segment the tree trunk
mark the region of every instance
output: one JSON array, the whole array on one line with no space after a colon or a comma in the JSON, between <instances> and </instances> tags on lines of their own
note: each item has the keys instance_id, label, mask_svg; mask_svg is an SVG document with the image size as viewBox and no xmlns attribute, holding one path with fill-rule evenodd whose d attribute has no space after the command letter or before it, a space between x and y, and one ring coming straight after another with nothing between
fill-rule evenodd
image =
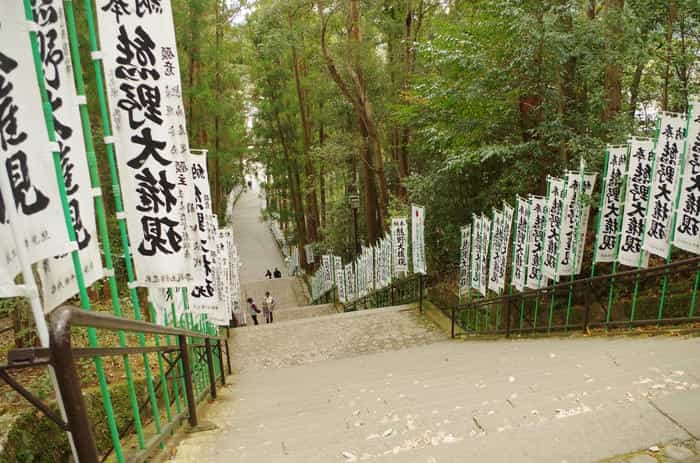
<instances>
[{"instance_id":1,"label":"tree trunk","mask_svg":"<svg viewBox=\"0 0 700 463\"><path fill-rule=\"evenodd\" d=\"M606 15L610 16L606 22L610 31L610 35L613 39L608 41L608 49L613 48L613 53L609 53L609 62L606 64L604 74L604 92L605 104L602 117L602 121L609 121L615 118L619 114L622 109L622 82L623 68L615 49L623 40L623 32L621 24L624 4L624 0L605 0Z\"/></svg>"},{"instance_id":2,"label":"tree trunk","mask_svg":"<svg viewBox=\"0 0 700 463\"><path fill-rule=\"evenodd\" d=\"M672 54L673 32L673 24L675 20L676 10L676 0L669 0L666 34L665 53L662 93L661 109L664 111L668 111L669 107L669 95L670 73Z\"/></svg>"},{"instance_id":3,"label":"tree trunk","mask_svg":"<svg viewBox=\"0 0 700 463\"><path fill-rule=\"evenodd\" d=\"M320 222L322 227L325 227L326 223L326 186L324 166L324 159L321 159L320 162L319 174L320 190ZM325 140L324 124L320 121L319 128L319 147L323 147Z\"/></svg>"},{"instance_id":4,"label":"tree trunk","mask_svg":"<svg viewBox=\"0 0 700 463\"><path fill-rule=\"evenodd\" d=\"M644 62L640 60L637 64L634 71L630 87L630 91L629 116L634 119L638 101L639 90L643 73L644 67Z\"/></svg>"}]
</instances>

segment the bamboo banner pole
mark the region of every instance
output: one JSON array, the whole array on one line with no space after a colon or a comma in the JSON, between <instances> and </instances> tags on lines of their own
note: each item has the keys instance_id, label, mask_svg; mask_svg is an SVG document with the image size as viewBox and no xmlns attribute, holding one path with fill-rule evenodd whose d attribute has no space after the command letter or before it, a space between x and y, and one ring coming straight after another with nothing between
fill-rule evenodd
<instances>
[{"instance_id":1,"label":"bamboo banner pole","mask_svg":"<svg viewBox=\"0 0 700 463\"><path fill-rule=\"evenodd\" d=\"M134 271L125 219L115 155L114 143L111 139L112 133L107 105L105 92L106 88L102 68L101 57L97 39L97 35L92 6L92 0L85 0L85 15L87 20L90 48L95 74L97 92L110 175L115 205L115 209L127 275L130 298L134 309L134 316L135 320L141 320L140 301L134 284L136 279ZM148 393L154 420L154 424L159 434L161 429L160 414L153 384L152 374L147 353L142 353L142 359L145 370ZM140 346L145 346L145 338L143 333L138 333L137 338ZM145 443L139 442L140 448L145 448Z\"/></svg>"},{"instance_id":2,"label":"bamboo banner pole","mask_svg":"<svg viewBox=\"0 0 700 463\"><path fill-rule=\"evenodd\" d=\"M104 256L104 264L108 280L113 311L116 316L121 317L122 313L117 284L114 270L113 259L102 195L95 195L94 203L99 233ZM73 72L77 95L81 98L85 98L85 89L82 65L79 49L79 44L72 0L64 0L64 7L74 72ZM85 102L79 108L88 163L91 185L93 189L101 189L94 144L87 106ZM123 359L130 403L138 440L141 446L145 446L137 394L135 389L129 356L124 355ZM125 347L127 343L123 331L118 331L118 340L120 347Z\"/></svg>"},{"instance_id":3,"label":"bamboo banner pole","mask_svg":"<svg viewBox=\"0 0 700 463\"><path fill-rule=\"evenodd\" d=\"M590 277L595 277L598 244L598 238L602 221L604 201L604 193L607 186L606 182L610 150L606 146L603 174L601 182L601 193L598 208L598 212L596 218L596 222L593 252L593 257Z\"/></svg>"},{"instance_id":4,"label":"bamboo banner pole","mask_svg":"<svg viewBox=\"0 0 700 463\"><path fill-rule=\"evenodd\" d=\"M620 201L619 213L616 228L614 259L612 265L612 276L610 282L610 287L608 297L608 303L606 311L606 326L610 322L613 298L614 300L615 280L614 276L617 272L619 251L621 242L621 237L622 227L626 197L626 192L628 176L628 170L626 165L625 168L625 173L622 178L620 186ZM631 154L631 144L627 144L627 165L629 165Z\"/></svg>"},{"instance_id":5,"label":"bamboo banner pole","mask_svg":"<svg viewBox=\"0 0 700 463\"><path fill-rule=\"evenodd\" d=\"M580 236L580 228L583 217L584 206L583 199L585 176L585 164L582 158L580 161L579 174L579 181L577 194L576 217L572 257L573 269L570 279L571 284L575 279L578 260L578 252ZM569 286L569 291L567 303L565 322L565 332L568 332L573 298L573 284Z\"/></svg>"},{"instance_id":6,"label":"bamboo banner pole","mask_svg":"<svg viewBox=\"0 0 700 463\"><path fill-rule=\"evenodd\" d=\"M525 260L524 264L525 268L525 273L523 277L523 293L526 288L527 276L529 269L529 243L530 241L529 236L531 231L529 226L530 222L531 206L531 198L527 198L528 203L526 227L525 252ZM524 326L525 301L524 294L521 293L520 315L519 326L521 333Z\"/></svg>"},{"instance_id":7,"label":"bamboo banner pole","mask_svg":"<svg viewBox=\"0 0 700 463\"><path fill-rule=\"evenodd\" d=\"M85 285L76 241L76 237L69 208L65 184L62 171L60 155L59 151L53 151L52 154L59 192L65 223L68 233L69 240L76 245L71 254L81 305L84 310L90 310L90 303ZM56 139L52 106L48 97L39 46L37 30L31 30L29 33L38 87L41 96L43 115L47 130L50 143L56 143ZM101 357L93 357L110 433L116 450L119 446L118 456L122 452L119 443L119 433L117 427L110 393L108 387L103 361ZM29 22L34 23L34 19L30 0L23 0L25 19ZM88 328L88 340L91 347L98 347L96 331L94 328Z\"/></svg>"},{"instance_id":8,"label":"bamboo banner pole","mask_svg":"<svg viewBox=\"0 0 700 463\"><path fill-rule=\"evenodd\" d=\"M669 247L666 259L667 264L671 263L672 258L673 244L675 236L675 230L677 223L677 213L680 201L684 174L685 155L688 143L688 134L692 113L693 103L691 102L688 106L684 140L682 149L679 156L679 173L677 189L674 202L674 210L671 223L671 231L669 239ZM660 302L658 311L657 320L661 320L665 305L668 286L668 276L669 273L668 268L664 273L662 284L662 289Z\"/></svg>"},{"instance_id":9,"label":"bamboo banner pole","mask_svg":"<svg viewBox=\"0 0 700 463\"><path fill-rule=\"evenodd\" d=\"M657 158L657 153L656 153L660 130L661 118L657 116L656 126L654 138L653 152L653 157L651 167L651 171L652 177L654 171ZM633 293L632 303L629 322L634 321L638 297L639 285L639 274L636 275ZM644 254L644 250L641 249L637 267L638 269L642 266ZM648 211L652 196L651 191L650 191L647 200L645 211L645 216ZM642 246L646 232L646 216L642 226ZM651 189L652 186L650 181L649 189Z\"/></svg>"},{"instance_id":10,"label":"bamboo banner pole","mask_svg":"<svg viewBox=\"0 0 700 463\"><path fill-rule=\"evenodd\" d=\"M539 305L541 293L540 289L542 284L542 270L544 258L540 259L538 278L537 290L539 293L535 299L535 305L533 323L533 332L536 333L536 328L539 312ZM551 177L547 176L546 196L544 212L545 216L545 220L548 212L548 208L547 206L549 198L550 192L550 181ZM546 233L546 226L544 226L542 232L541 237L541 241L544 249Z\"/></svg>"}]
</instances>

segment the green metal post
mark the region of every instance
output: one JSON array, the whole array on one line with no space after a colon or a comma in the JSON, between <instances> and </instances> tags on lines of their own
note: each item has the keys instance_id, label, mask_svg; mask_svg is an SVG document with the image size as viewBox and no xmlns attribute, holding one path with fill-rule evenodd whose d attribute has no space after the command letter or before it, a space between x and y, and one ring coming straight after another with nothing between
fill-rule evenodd
<instances>
[{"instance_id":1,"label":"green metal post","mask_svg":"<svg viewBox=\"0 0 700 463\"><path fill-rule=\"evenodd\" d=\"M113 311L116 316L122 317L121 304L116 279L114 272L114 267L103 199L101 195L94 197L94 204L101 243L104 256L104 263L108 280ZM73 67L76 92L79 97L85 97L85 87L83 77L83 72L79 49L79 44L72 0L64 0L64 6ZM97 189L101 187L87 105L82 103L79 107L89 170L91 186ZM129 356L124 355L123 358L129 398L138 441L141 447L145 446L137 394L135 389ZM119 330L118 335L119 346L123 347L127 345L124 333Z\"/></svg>"},{"instance_id":2,"label":"green metal post","mask_svg":"<svg viewBox=\"0 0 700 463\"><path fill-rule=\"evenodd\" d=\"M530 229L529 222L530 222L529 218L531 211L531 198L528 198L528 214L526 224L526 232L525 255L525 272L523 284L523 293L525 290L525 285L527 281L527 274L529 266L529 239ZM520 331L522 332L524 325L524 319L525 299L521 292L520 317L519 323Z\"/></svg>"},{"instance_id":3,"label":"green metal post","mask_svg":"<svg viewBox=\"0 0 700 463\"><path fill-rule=\"evenodd\" d=\"M565 332L568 332L573 296L573 282L575 279L578 257L578 250L580 235L580 227L583 216L584 205L583 204L583 197L585 177L584 161L581 159L579 173L579 182L577 196L576 215L576 219L572 257L573 266L572 273L570 277L570 283L567 304L565 323Z\"/></svg>"},{"instance_id":4,"label":"green metal post","mask_svg":"<svg viewBox=\"0 0 700 463\"><path fill-rule=\"evenodd\" d=\"M38 35L36 30L31 30L29 33L38 87L41 96L43 115L48 134L49 142L56 143L53 112L46 88L42 62L38 42ZM114 415L113 407L104 369L103 360L99 357L94 357L94 362L110 432L117 456L121 455L122 461L123 457L119 443L119 434ZM52 154L63 213L69 239L72 243L76 243L76 237L72 221L61 164L59 151L53 151ZM90 311L90 303L85 285L77 245L71 255L82 308ZM33 23L34 19L30 0L23 0L24 11L26 20ZM89 328L88 333L89 346L94 347L98 345L96 332L95 328Z\"/></svg>"},{"instance_id":5,"label":"green metal post","mask_svg":"<svg viewBox=\"0 0 700 463\"><path fill-rule=\"evenodd\" d=\"M112 134L105 92L105 85L100 58L96 54L99 50L92 6L92 0L85 0L85 12L88 26L90 49L93 54L93 60L98 99L102 121L104 136L109 138ZM115 209L120 235L128 281L131 284L136 280L130 251L128 235L124 218L120 216L124 213L115 158L114 144L113 143L105 143L115 203ZM156 429L159 434L161 429L160 420L160 415L153 385L152 375L147 354L143 352L142 357L144 365L148 392ZM139 298L135 287L130 287L129 291L134 311L134 317L137 321L141 319ZM139 332L137 336L140 346L145 346L145 336Z\"/></svg>"},{"instance_id":6,"label":"green metal post","mask_svg":"<svg viewBox=\"0 0 700 463\"><path fill-rule=\"evenodd\" d=\"M548 332L550 334L553 320L553 315L555 303L555 290L552 290L550 301L550 307L548 321ZM554 279L553 283L557 283L558 274L559 258L558 252L559 250L559 246L561 239L560 234L557 239L555 250L556 261L555 262L555 270L554 274L556 278ZM561 231L561 224L564 211L563 202L559 216L559 234ZM563 182L563 191L562 195L566 198L566 191L568 187L566 177Z\"/></svg>"},{"instance_id":7,"label":"green metal post","mask_svg":"<svg viewBox=\"0 0 700 463\"><path fill-rule=\"evenodd\" d=\"M669 242L669 248L666 263L670 265L672 258L673 242L675 235L675 230L677 222L677 212L680 200L684 173L685 155L687 147L688 133L691 117L693 104L689 103L688 108L683 147L679 156L679 163L680 167L679 172L679 177L674 205L674 210L671 223L671 232ZM665 269L663 279L661 297L658 311L657 320L661 321L665 304L668 282L669 269Z\"/></svg>"},{"instance_id":8,"label":"green metal post","mask_svg":"<svg viewBox=\"0 0 700 463\"><path fill-rule=\"evenodd\" d=\"M163 399L164 397L166 415L169 423L172 422L171 404L167 382L167 378L164 373L163 363L160 355L157 355L157 361L161 386L163 389ZM153 304L149 302L148 304L151 318L151 320L155 320L156 316ZM155 346L160 347L160 338L157 334L154 337L154 342Z\"/></svg>"},{"instance_id":9,"label":"green metal post","mask_svg":"<svg viewBox=\"0 0 700 463\"><path fill-rule=\"evenodd\" d=\"M538 318L539 306L541 291L540 292L543 274L542 273L542 268L544 259L542 258L540 261L540 265L538 277L538 295L535 301L535 307L533 323L533 330L536 334L536 327ZM548 175L547 180L545 206L544 212L546 220L546 214L548 214L548 203L550 192L550 181L551 177ZM541 237L542 243L544 249L544 245L546 234L546 225L543 229Z\"/></svg>"},{"instance_id":10,"label":"green metal post","mask_svg":"<svg viewBox=\"0 0 700 463\"><path fill-rule=\"evenodd\" d=\"M657 155L656 154L657 147L660 130L660 126L661 118L657 117L654 139L653 156L651 168L652 178L655 167ZM630 315L630 322L634 321L635 317L639 286L639 274L636 275L633 294L632 305ZM646 232L646 214L648 211L652 196L650 191L648 196L645 211L645 217L642 228L642 243ZM639 269L643 263L644 250L641 248L637 268Z\"/></svg>"}]
</instances>

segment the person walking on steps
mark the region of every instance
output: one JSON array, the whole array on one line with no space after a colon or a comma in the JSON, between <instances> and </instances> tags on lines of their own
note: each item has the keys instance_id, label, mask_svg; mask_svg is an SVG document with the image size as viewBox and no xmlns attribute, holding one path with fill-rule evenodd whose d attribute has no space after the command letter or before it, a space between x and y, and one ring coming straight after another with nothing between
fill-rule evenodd
<instances>
[{"instance_id":1,"label":"person walking on steps","mask_svg":"<svg viewBox=\"0 0 700 463\"><path fill-rule=\"evenodd\" d=\"M273 323L273 311L275 306L275 302L271 295L269 291L267 291L263 300L263 313L265 317L266 323Z\"/></svg>"},{"instance_id":2,"label":"person walking on steps","mask_svg":"<svg viewBox=\"0 0 700 463\"><path fill-rule=\"evenodd\" d=\"M257 315L261 312L258 308L256 304L254 303L253 299L249 297L247 300L249 313L254 322L254 325L258 325Z\"/></svg>"},{"instance_id":3,"label":"person walking on steps","mask_svg":"<svg viewBox=\"0 0 700 463\"><path fill-rule=\"evenodd\" d=\"M271 269L267 269L266 274L265 272L265 277L268 279L272 279L272 275L273 276L271 271L269 270Z\"/></svg>"},{"instance_id":4,"label":"person walking on steps","mask_svg":"<svg viewBox=\"0 0 700 463\"><path fill-rule=\"evenodd\" d=\"M276 267L275 268L273 274L273 275L275 279L282 278L282 274L280 270Z\"/></svg>"}]
</instances>

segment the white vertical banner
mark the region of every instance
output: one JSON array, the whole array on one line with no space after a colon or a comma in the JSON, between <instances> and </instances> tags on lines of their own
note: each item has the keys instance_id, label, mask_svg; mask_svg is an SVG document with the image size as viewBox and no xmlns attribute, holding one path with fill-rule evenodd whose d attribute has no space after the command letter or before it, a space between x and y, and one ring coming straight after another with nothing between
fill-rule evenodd
<instances>
[{"instance_id":1,"label":"white vertical banner","mask_svg":"<svg viewBox=\"0 0 700 463\"><path fill-rule=\"evenodd\" d=\"M56 147L50 146L44 119L28 31L23 8L23 2L0 2L0 82L0 162L3 167L0 171L0 182L4 183L13 196L4 198L0 193L0 297L18 296L19 292L14 284L14 279L20 270L13 237L13 230L25 249L29 263L69 252L73 246L69 241L61 204L52 154ZM10 224L7 212L7 207L15 207L17 216L17 223Z\"/></svg>"},{"instance_id":2,"label":"white vertical banner","mask_svg":"<svg viewBox=\"0 0 700 463\"><path fill-rule=\"evenodd\" d=\"M549 191L547 200L543 259L542 266L542 274L546 277L558 281L558 250L560 242L561 223L563 214L563 207L566 194L566 183L564 179L548 177Z\"/></svg>"},{"instance_id":3,"label":"white vertical banner","mask_svg":"<svg viewBox=\"0 0 700 463\"><path fill-rule=\"evenodd\" d=\"M473 215L472 237L471 244L472 249L471 254L471 279L470 283L472 289L480 290L481 272L482 240L482 230L483 226L481 218Z\"/></svg>"},{"instance_id":4,"label":"white vertical banner","mask_svg":"<svg viewBox=\"0 0 700 463\"><path fill-rule=\"evenodd\" d=\"M181 178L187 179L188 147L186 141L180 80L171 4L167 0L159 2L140 2L124 7L124 2L111 0L95 0L102 56L124 208L130 237L137 282L141 286L158 287L191 286L195 281L195 238L190 236L187 226L188 204L192 203L183 192L187 191L177 184Z\"/></svg>"},{"instance_id":5,"label":"white vertical banner","mask_svg":"<svg viewBox=\"0 0 700 463\"><path fill-rule=\"evenodd\" d=\"M469 292L470 275L469 271L470 265L471 237L471 225L467 225L462 227L460 231L461 235L460 240L460 257L459 290L459 295L461 296Z\"/></svg>"},{"instance_id":6,"label":"white vertical banner","mask_svg":"<svg viewBox=\"0 0 700 463\"><path fill-rule=\"evenodd\" d=\"M197 221L197 232L199 240L199 248L203 279L187 286L189 291L189 309L194 312L207 314L209 321L215 322L219 320L218 307L220 302L217 287L216 263L217 245L217 227L211 207L211 198L205 156L191 154L190 158L195 196L195 206Z\"/></svg>"},{"instance_id":7,"label":"white vertical banner","mask_svg":"<svg viewBox=\"0 0 700 463\"><path fill-rule=\"evenodd\" d=\"M366 258L365 279L366 277L366 291L369 295L374 289L374 279L373 262L374 258L373 254L374 248L371 246L366 249L367 253Z\"/></svg>"},{"instance_id":8,"label":"white vertical banner","mask_svg":"<svg viewBox=\"0 0 700 463\"><path fill-rule=\"evenodd\" d=\"M353 269L353 263L351 262L345 265L345 279L346 293L346 297L348 301L354 301L356 298L356 288L355 275Z\"/></svg>"},{"instance_id":9,"label":"white vertical banner","mask_svg":"<svg viewBox=\"0 0 700 463\"><path fill-rule=\"evenodd\" d=\"M622 212L621 197L623 181L627 165L628 145L608 147L606 172L604 180L604 190L600 193L603 195L602 208L600 212L600 222L598 226L596 241L597 247L594 253L594 263L614 261L617 244L619 220Z\"/></svg>"},{"instance_id":10,"label":"white vertical banner","mask_svg":"<svg viewBox=\"0 0 700 463\"><path fill-rule=\"evenodd\" d=\"M387 287L391 283L392 277L392 242L391 237L385 236L383 240L384 241L383 270L383 281L382 283L383 287Z\"/></svg>"},{"instance_id":11,"label":"white vertical banner","mask_svg":"<svg viewBox=\"0 0 700 463\"><path fill-rule=\"evenodd\" d=\"M529 201L530 203L530 208L528 225L529 235L527 267L526 286L531 289L538 289L547 285L547 278L542 274L541 269L544 253L544 242L546 215L546 198L535 196L531 196Z\"/></svg>"},{"instance_id":12,"label":"white vertical banner","mask_svg":"<svg viewBox=\"0 0 700 463\"><path fill-rule=\"evenodd\" d=\"M507 261L508 252L510 248L511 230L514 212L513 208L508 204L504 202L503 208L502 225L502 237L500 243L500 254L495 263L495 272L497 275L497 282L496 280L497 291L504 292L506 285Z\"/></svg>"},{"instance_id":13,"label":"white vertical banner","mask_svg":"<svg viewBox=\"0 0 700 463\"><path fill-rule=\"evenodd\" d=\"M664 258L668 257L670 246L671 224L680 177L680 163L685 140L687 119L683 114L662 112L660 116L658 136L655 146L652 179L648 209L646 213L643 243L642 248L650 253Z\"/></svg>"},{"instance_id":14,"label":"white vertical banner","mask_svg":"<svg viewBox=\"0 0 700 463\"><path fill-rule=\"evenodd\" d=\"M528 226L529 210L529 205L526 199L518 197L516 203L517 211L514 252L512 262L512 272L511 283L518 291L523 292L527 273L527 250L529 234Z\"/></svg>"},{"instance_id":15,"label":"white vertical banner","mask_svg":"<svg viewBox=\"0 0 700 463\"><path fill-rule=\"evenodd\" d=\"M485 297L487 293L489 255L491 228L491 220L482 214L481 220L482 226L482 231L480 265L480 271L479 292Z\"/></svg>"},{"instance_id":16,"label":"white vertical banner","mask_svg":"<svg viewBox=\"0 0 700 463\"><path fill-rule=\"evenodd\" d=\"M179 320L184 311L184 301L182 293L179 289L155 288L148 288L148 297L149 301L153 306L156 317L155 323L165 326L173 326L173 320Z\"/></svg>"},{"instance_id":17,"label":"white vertical banner","mask_svg":"<svg viewBox=\"0 0 700 463\"><path fill-rule=\"evenodd\" d=\"M101 278L103 273L95 216L94 204L78 101L62 2L53 1L49 2L36 2L33 8L33 15L39 26L38 37L47 93L52 107L56 138L59 145L62 172L82 269L84 283L87 288ZM79 292L72 259L70 253L44 260L37 266L42 285L42 298L46 310L51 310Z\"/></svg>"},{"instance_id":18,"label":"white vertical banner","mask_svg":"<svg viewBox=\"0 0 700 463\"><path fill-rule=\"evenodd\" d=\"M488 273L487 289L498 292L498 276L496 268L500 260L502 233L503 235L503 215L501 211L495 210L494 209L490 237L490 245Z\"/></svg>"},{"instance_id":19,"label":"white vertical banner","mask_svg":"<svg viewBox=\"0 0 700 463\"><path fill-rule=\"evenodd\" d=\"M246 317L245 310L242 310L240 285L239 272L239 267L240 265L237 248L234 242L231 247L231 254L230 261L231 259L232 299L232 312L239 325L246 323Z\"/></svg>"},{"instance_id":20,"label":"white vertical banner","mask_svg":"<svg viewBox=\"0 0 700 463\"><path fill-rule=\"evenodd\" d=\"M685 154L678 206L676 213L676 221L673 239L673 245L683 250L696 254L700 254L700 100L691 100L689 128Z\"/></svg>"},{"instance_id":21,"label":"white vertical banner","mask_svg":"<svg viewBox=\"0 0 700 463\"><path fill-rule=\"evenodd\" d=\"M306 263L310 265L314 263L315 262L315 258L313 246L312 244L306 244L304 247L306 259Z\"/></svg>"},{"instance_id":22,"label":"white vertical banner","mask_svg":"<svg viewBox=\"0 0 700 463\"><path fill-rule=\"evenodd\" d=\"M226 318L227 322L232 318L233 312L232 278L231 271L231 258L232 234L230 230L225 230L219 229L217 244L218 248L217 259L217 264L219 279L218 291L220 295L220 310L222 313L221 317Z\"/></svg>"},{"instance_id":23,"label":"white vertical banner","mask_svg":"<svg viewBox=\"0 0 700 463\"><path fill-rule=\"evenodd\" d=\"M392 223L391 227L394 273L395 274L408 271L407 237L408 233L406 218L392 218Z\"/></svg>"},{"instance_id":24,"label":"white vertical banner","mask_svg":"<svg viewBox=\"0 0 700 463\"><path fill-rule=\"evenodd\" d=\"M323 279L322 287L322 291L325 292L332 287L332 279L333 277L331 272L331 268L332 264L330 255L322 255L322 267L321 265L322 273L322 281Z\"/></svg>"},{"instance_id":25,"label":"white vertical banner","mask_svg":"<svg viewBox=\"0 0 700 463\"><path fill-rule=\"evenodd\" d=\"M424 244L424 227L425 213L424 208L420 206L412 205L411 207L412 243L412 251L413 269L414 273L426 274L426 264Z\"/></svg>"},{"instance_id":26,"label":"white vertical banner","mask_svg":"<svg viewBox=\"0 0 700 463\"><path fill-rule=\"evenodd\" d=\"M346 292L345 279L345 275L344 268L342 264L342 258L338 256L334 256L335 280L338 292L338 298L341 303L345 303L347 301Z\"/></svg>"},{"instance_id":27,"label":"white vertical banner","mask_svg":"<svg viewBox=\"0 0 700 463\"><path fill-rule=\"evenodd\" d=\"M557 271L558 276L577 274L581 271L582 260L590 212L590 207L588 200L594 188L597 174L584 174L582 178L580 172L568 171L566 178L566 196L564 201L558 257L559 261ZM585 169L583 160L580 165Z\"/></svg>"},{"instance_id":28,"label":"white vertical banner","mask_svg":"<svg viewBox=\"0 0 700 463\"><path fill-rule=\"evenodd\" d=\"M632 138L630 142L630 153L627 172L627 178L622 220L620 232L620 244L617 258L619 263L627 266L647 268L650 254L642 249L643 231L652 178L651 170L654 157L653 148L653 139Z\"/></svg>"}]
</instances>

